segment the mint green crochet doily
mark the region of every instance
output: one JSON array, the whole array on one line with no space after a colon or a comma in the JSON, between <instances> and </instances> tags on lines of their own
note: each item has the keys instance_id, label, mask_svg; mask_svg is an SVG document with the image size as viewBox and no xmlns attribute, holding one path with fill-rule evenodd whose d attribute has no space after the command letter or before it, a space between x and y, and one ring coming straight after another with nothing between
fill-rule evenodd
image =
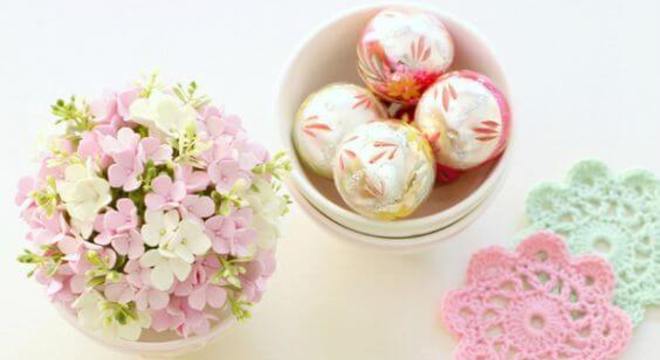
<instances>
[{"instance_id":1,"label":"mint green crochet doily","mask_svg":"<svg viewBox=\"0 0 660 360\"><path fill-rule=\"evenodd\" d=\"M526 211L530 224L528 231L549 229L563 236L573 254L593 254L603 256L612 264L617 276L614 302L630 315L633 324L637 325L643 319L646 305L660 305L660 180L650 172L641 170L629 171L619 175L612 174L604 163L596 161L584 161L575 165L569 173L565 184L543 183L533 189L527 198Z\"/></svg>"}]
</instances>

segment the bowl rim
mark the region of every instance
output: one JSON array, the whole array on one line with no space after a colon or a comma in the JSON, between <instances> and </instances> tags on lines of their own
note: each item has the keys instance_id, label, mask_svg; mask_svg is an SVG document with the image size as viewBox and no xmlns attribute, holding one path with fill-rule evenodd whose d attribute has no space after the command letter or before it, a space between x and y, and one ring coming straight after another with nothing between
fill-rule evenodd
<instances>
[{"instance_id":1,"label":"bowl rim","mask_svg":"<svg viewBox=\"0 0 660 360\"><path fill-rule=\"evenodd\" d=\"M492 190L492 193L484 198L480 203L468 212L452 222L452 223L432 232L409 238L405 240L389 239L385 239L381 237L358 232L336 221L318 209L303 196L299 191L293 190L292 194L300 203L300 205L313 219L318 224L323 228L342 235L341 238L350 243L385 251L395 251L407 253L414 252L428 248L435 243L452 236L456 235L469 227L473 222L477 220L491 203L496 194L501 190L503 182L499 182Z\"/></svg>"},{"instance_id":2,"label":"bowl rim","mask_svg":"<svg viewBox=\"0 0 660 360\"><path fill-rule=\"evenodd\" d=\"M341 206L325 197L307 178L304 171L304 166L297 157L294 161L294 167L290 175L291 181L287 181L287 186L299 192L301 196L311 204L326 217L329 211L346 222L341 225L352 231L360 231L369 236L381 238L387 241L393 240L363 231L367 228L374 227L382 228L384 232L396 229L399 233L402 227L413 229L419 228L430 223L441 223L431 233L442 229L448 226L447 219L460 219L483 202L479 200L489 196L488 192L501 178L510 161L515 131L514 108L511 91L506 73L490 43L487 39L475 26L451 13L432 5L416 3L410 3L394 2L374 3L360 6L352 7L340 12L319 25L301 40L286 61L277 84L275 100L276 115L283 121L281 106L284 100L286 86L285 82L293 70L292 66L298 59L302 51L309 46L317 36L342 20L370 11L375 11L388 7L410 8L429 11L439 15L445 20L460 25L479 41L491 58L495 67L502 76L502 80L497 83L499 89L506 94L512 120L511 132L505 149L501 155L495 159L495 163L485 179L477 188L464 198L446 209L439 212L417 218L386 221L367 218ZM296 156L291 137L290 127L280 127L280 135L285 147ZM319 210L324 207L326 211Z\"/></svg>"},{"instance_id":3,"label":"bowl rim","mask_svg":"<svg viewBox=\"0 0 660 360\"><path fill-rule=\"evenodd\" d=\"M233 316L229 316L212 326L208 333L201 335L195 335L185 338L162 341L132 341L118 338L116 339L106 338L96 333L89 331L81 326L78 321L76 316L64 305L59 303L53 303L58 312L69 324L86 337L99 344L120 352L138 353L142 355L159 354L170 352L184 351L189 347L191 351L196 348L201 347L216 339L225 331L238 322Z\"/></svg>"}]
</instances>

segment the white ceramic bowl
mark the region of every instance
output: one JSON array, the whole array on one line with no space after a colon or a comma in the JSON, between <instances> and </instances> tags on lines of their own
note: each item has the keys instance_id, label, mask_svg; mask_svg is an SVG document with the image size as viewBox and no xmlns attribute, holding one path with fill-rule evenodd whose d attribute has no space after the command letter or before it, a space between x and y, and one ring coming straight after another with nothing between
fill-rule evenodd
<instances>
[{"instance_id":1,"label":"white ceramic bowl","mask_svg":"<svg viewBox=\"0 0 660 360\"><path fill-rule=\"evenodd\" d=\"M115 351L133 355L138 355L142 358L151 359L161 359L178 357L200 349L215 340L236 322L234 318L228 311L217 315L221 320L215 323L210 332L204 335L197 335L186 338L180 338L168 332L158 333L152 330L145 331L142 336L140 341L131 341L119 339L109 339L97 334L91 333L80 325L77 319L73 313L60 305L54 305L62 317L80 332L97 343Z\"/></svg>"},{"instance_id":2,"label":"white ceramic bowl","mask_svg":"<svg viewBox=\"0 0 660 360\"><path fill-rule=\"evenodd\" d=\"M294 53L286 68L278 89L279 93L275 104L283 142L290 154L295 154L291 133L292 125L297 109L307 95L329 83L340 81L361 84L357 71L356 45L361 31L371 17L385 7L419 8L436 13L444 22L453 37L455 44L455 60L450 70L469 69L487 75L507 97L512 111L511 96L504 73L487 43L473 27L452 16L430 7L415 5L392 4L371 6L351 10L331 20L309 36ZM293 171L288 183L293 192L306 200L307 206L302 207L315 218L323 216L353 234L353 238L388 247L404 247L415 246L415 239L427 243L442 239L454 233L447 228L464 224L459 221L476 210L491 193L507 168L511 151L511 140L507 149L501 157L467 173L454 183L435 187L428 200L408 218L389 222L369 219L350 210L336 191L333 182L316 175L304 167L296 156L292 155ZM512 127L515 132L515 118Z\"/></svg>"}]
</instances>

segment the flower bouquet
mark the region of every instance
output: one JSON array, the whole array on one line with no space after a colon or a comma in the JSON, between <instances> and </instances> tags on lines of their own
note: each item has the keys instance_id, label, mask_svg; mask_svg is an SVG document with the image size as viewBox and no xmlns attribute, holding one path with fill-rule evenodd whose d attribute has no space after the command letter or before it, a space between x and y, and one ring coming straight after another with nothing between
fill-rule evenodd
<instances>
[{"instance_id":1,"label":"flower bouquet","mask_svg":"<svg viewBox=\"0 0 660 360\"><path fill-rule=\"evenodd\" d=\"M280 179L291 167L283 153L271 157L263 147L249 139L238 117L226 114L198 92L196 83L164 87L154 75L132 87L89 102L73 97L69 101L59 100L51 108L64 132L49 141L49 148L41 156L38 174L20 180L16 203L22 207L21 216L30 228L27 237L30 247L18 260L33 267L30 274L46 287L49 298L78 319L80 325L89 332L127 341L143 341L151 333L166 333L172 339L208 334L214 327L234 317L240 320L250 317L249 307L261 299L267 280L275 269L274 250L278 235L277 222L287 212L289 200L280 190Z\"/></svg>"}]
</instances>

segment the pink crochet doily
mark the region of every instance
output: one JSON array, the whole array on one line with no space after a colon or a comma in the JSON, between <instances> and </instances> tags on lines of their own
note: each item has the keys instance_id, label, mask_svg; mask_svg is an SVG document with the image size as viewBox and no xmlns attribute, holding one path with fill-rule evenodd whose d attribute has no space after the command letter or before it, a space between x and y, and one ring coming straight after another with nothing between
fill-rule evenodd
<instances>
[{"instance_id":1,"label":"pink crochet doily","mask_svg":"<svg viewBox=\"0 0 660 360\"><path fill-rule=\"evenodd\" d=\"M450 292L444 299L441 311L442 319L448 329L461 340L455 354L455 359L587 359L600 360L613 358L623 350L628 343L632 332L631 321L623 311L611 304L614 281L612 269L606 261L596 257L570 258L564 242L554 233L543 231L530 236L519 245L516 252L512 253L498 247L484 249L473 256L469 265L466 288Z\"/></svg>"}]
</instances>

